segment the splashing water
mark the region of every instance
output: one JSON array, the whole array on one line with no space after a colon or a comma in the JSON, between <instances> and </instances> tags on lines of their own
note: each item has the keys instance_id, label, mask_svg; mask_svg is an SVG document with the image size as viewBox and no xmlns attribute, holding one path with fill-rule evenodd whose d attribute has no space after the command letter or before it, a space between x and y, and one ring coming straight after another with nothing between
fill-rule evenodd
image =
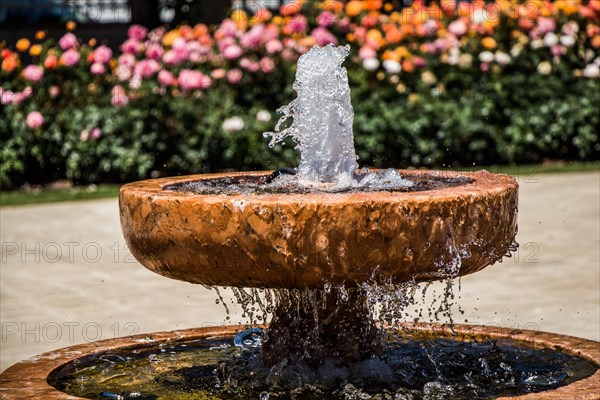
<instances>
[{"instance_id":1,"label":"splashing water","mask_svg":"<svg viewBox=\"0 0 600 400\"><path fill-rule=\"evenodd\" d=\"M328 45L324 47L315 46L299 58L293 89L297 92L297 98L276 111L283 114L276 126L274 132L264 132L264 137L271 137L270 148L289 137L296 141L301 160L295 177L281 176L278 183L294 181L301 186L310 187L330 187L333 191L358 187L369 187L385 185L391 187L404 187L411 186L412 182L402 179L396 171L391 169L383 173L374 173L358 175L355 172L358 166L354 143L352 126L354 114L351 102L347 71L342 65L350 52L350 45L340 46ZM291 116L293 120L291 125L283 129L280 128Z\"/></svg>"}]
</instances>

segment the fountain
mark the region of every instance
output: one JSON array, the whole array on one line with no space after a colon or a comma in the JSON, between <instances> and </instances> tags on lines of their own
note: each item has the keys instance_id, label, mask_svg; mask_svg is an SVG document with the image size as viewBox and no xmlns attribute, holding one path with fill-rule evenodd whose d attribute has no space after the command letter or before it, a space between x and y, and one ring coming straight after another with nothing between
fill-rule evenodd
<instances>
[{"instance_id":1,"label":"fountain","mask_svg":"<svg viewBox=\"0 0 600 400\"><path fill-rule=\"evenodd\" d=\"M518 185L512 177L483 171L472 173L437 171L359 171L352 136L353 113L344 61L350 47L315 47L300 58L294 87L299 97L279 110L283 115L273 132L264 133L271 138L271 146L291 136L302 156L298 169L232 174L211 174L149 180L123 185L120 196L121 224L131 253L147 268L166 277L209 286L232 286L252 325L158 333L76 346L46 354L10 368L0 378L6 398L67 398L67 394L99 398L163 398L165 387L174 398L405 398L472 398L476 393L487 398L548 390L522 398L566 398L581 393L600 394L600 353L597 342L547 333L470 326L402 323L402 308L412 301L419 282L453 278L478 271L502 259L516 249ZM119 375L130 382L120 391L111 386ZM94 374L101 385L90 389L85 382ZM145 393L143 388L160 385L155 395ZM519 388L515 378L530 373ZM151 367L152 361L163 361L159 369ZM151 368L157 375L144 378ZM436 361L443 353L447 361ZM410 391L419 385L421 392Z\"/></svg>"}]
</instances>

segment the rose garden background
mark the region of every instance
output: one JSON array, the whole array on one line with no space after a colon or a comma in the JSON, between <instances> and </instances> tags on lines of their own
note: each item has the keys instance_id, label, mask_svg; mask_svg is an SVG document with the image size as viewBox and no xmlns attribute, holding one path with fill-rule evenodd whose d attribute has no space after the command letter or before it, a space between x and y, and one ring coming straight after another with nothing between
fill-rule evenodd
<instances>
[{"instance_id":1,"label":"rose garden background","mask_svg":"<svg viewBox=\"0 0 600 400\"><path fill-rule=\"evenodd\" d=\"M460 2L443 1L427 5L418 1L398 11L386 1L322 1L296 1L281 8L277 14L260 8L254 13L235 11L218 26L190 25L150 30L136 24L130 27L127 40L119 44L80 41L74 23L67 24L65 35L57 41L47 40L42 30L33 38L22 38L12 49L0 43L1 59L0 84L0 189L11 189L27 183L42 184L65 178L79 184L124 181L169 174L215 171L267 169L296 163L293 143L270 150L261 132L273 129L277 116L273 110L294 98L292 86L296 58L314 44L352 44L352 57L347 63L355 112L355 139L361 165L408 167L440 167L542 162L546 160L600 160L600 0Z\"/></svg>"}]
</instances>

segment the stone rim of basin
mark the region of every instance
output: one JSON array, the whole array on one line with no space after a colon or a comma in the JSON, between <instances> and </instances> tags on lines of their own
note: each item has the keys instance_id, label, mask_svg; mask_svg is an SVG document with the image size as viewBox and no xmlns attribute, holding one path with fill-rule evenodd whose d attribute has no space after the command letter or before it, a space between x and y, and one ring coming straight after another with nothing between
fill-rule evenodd
<instances>
[{"instance_id":1,"label":"stone rim of basin","mask_svg":"<svg viewBox=\"0 0 600 400\"><path fill-rule=\"evenodd\" d=\"M517 227L518 185L515 179L507 175L490 173L486 171L467 172L404 170L400 173L407 179L425 173L449 177L468 177L474 182L457 187L417 192L381 192L226 195L204 195L163 189L177 183L232 176L260 176L270 174L265 172L196 175L147 180L123 185L120 195L121 224L129 248L134 256L147 268L166 277L199 284L223 286L278 288L322 288L326 284L333 286L343 285L351 287L366 283L399 283L412 280L419 281L433 280L473 273L500 260L514 250Z\"/></svg>"},{"instance_id":2,"label":"stone rim of basin","mask_svg":"<svg viewBox=\"0 0 600 400\"><path fill-rule=\"evenodd\" d=\"M174 343L213 337L229 337L244 329L243 325L226 327L198 328L167 332L159 332L86 343L45 353L11 366L0 375L0 383L3 399L77 399L77 397L62 392L50 385L47 380L51 373L55 373L75 360L101 356L102 354L129 349L139 350L164 343ZM451 337L456 333L459 340L510 338L528 346L540 349L544 348L557 349L568 354L581 356L600 367L600 349L598 342L575 337L544 332L485 326L463 325L454 325L453 330L447 326L435 324L421 323L417 324L404 324L402 328L431 333L438 337ZM503 400L513 399L536 400L564 398L573 398L586 394L592 398L600 393L600 368L592 376L550 391L533 393L522 396L498 399Z\"/></svg>"}]
</instances>

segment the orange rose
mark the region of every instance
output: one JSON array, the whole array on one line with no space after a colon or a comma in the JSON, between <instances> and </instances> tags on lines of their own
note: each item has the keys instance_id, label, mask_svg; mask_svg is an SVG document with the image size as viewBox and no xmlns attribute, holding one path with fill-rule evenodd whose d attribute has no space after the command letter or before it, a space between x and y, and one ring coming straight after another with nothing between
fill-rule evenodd
<instances>
[{"instance_id":1,"label":"orange rose","mask_svg":"<svg viewBox=\"0 0 600 400\"><path fill-rule=\"evenodd\" d=\"M43 31L41 30L36 32L35 37L38 40L42 40L46 37L46 33Z\"/></svg>"},{"instance_id":2,"label":"orange rose","mask_svg":"<svg viewBox=\"0 0 600 400\"><path fill-rule=\"evenodd\" d=\"M177 29L165 33L165 34L162 39L162 41L163 45L167 46L171 46L174 41L178 36L179 38L179 33Z\"/></svg>"},{"instance_id":3,"label":"orange rose","mask_svg":"<svg viewBox=\"0 0 600 400\"><path fill-rule=\"evenodd\" d=\"M402 63L402 70L408 73L410 73L414 71L414 66L412 62L408 60L404 60Z\"/></svg>"},{"instance_id":4,"label":"orange rose","mask_svg":"<svg viewBox=\"0 0 600 400\"><path fill-rule=\"evenodd\" d=\"M208 33L208 29L206 25L204 24L196 24L193 29L194 37L199 38L203 37L204 36Z\"/></svg>"},{"instance_id":5,"label":"orange rose","mask_svg":"<svg viewBox=\"0 0 600 400\"><path fill-rule=\"evenodd\" d=\"M359 14L363 11L363 2L358 0L351 0L353 1L349 1L346 5L346 14L351 17L357 16Z\"/></svg>"},{"instance_id":6,"label":"orange rose","mask_svg":"<svg viewBox=\"0 0 600 400\"><path fill-rule=\"evenodd\" d=\"M66 24L66 28L68 31L72 31L76 29L77 24L73 21L68 21Z\"/></svg>"},{"instance_id":7,"label":"orange rose","mask_svg":"<svg viewBox=\"0 0 600 400\"><path fill-rule=\"evenodd\" d=\"M386 39L388 43L396 43L402 40L402 36L401 32L397 29L389 30L386 34Z\"/></svg>"},{"instance_id":8,"label":"orange rose","mask_svg":"<svg viewBox=\"0 0 600 400\"><path fill-rule=\"evenodd\" d=\"M32 45L29 50L29 54L34 57L36 57L40 55L42 51L42 46L38 44L34 44L36 45Z\"/></svg>"},{"instance_id":9,"label":"orange rose","mask_svg":"<svg viewBox=\"0 0 600 400\"><path fill-rule=\"evenodd\" d=\"M44 61L44 67L47 69L52 69L56 68L58 64L58 60L56 56L57 55L51 54L49 55L48 55Z\"/></svg>"},{"instance_id":10,"label":"orange rose","mask_svg":"<svg viewBox=\"0 0 600 400\"><path fill-rule=\"evenodd\" d=\"M18 67L20 63L17 55L15 54L11 54L11 55L5 58L2 62L1 67L3 71L7 72L11 72L16 68Z\"/></svg>"},{"instance_id":11,"label":"orange rose","mask_svg":"<svg viewBox=\"0 0 600 400\"><path fill-rule=\"evenodd\" d=\"M270 11L266 9L260 8L254 15L252 19L251 20L251 24L257 24L266 22L270 20L272 16L271 12Z\"/></svg>"},{"instance_id":12,"label":"orange rose","mask_svg":"<svg viewBox=\"0 0 600 400\"><path fill-rule=\"evenodd\" d=\"M497 45L496 40L491 37L486 37L481 40L481 42L482 46L487 49L492 49L496 48Z\"/></svg>"},{"instance_id":13,"label":"orange rose","mask_svg":"<svg viewBox=\"0 0 600 400\"><path fill-rule=\"evenodd\" d=\"M22 38L18 40L16 44L16 49L19 51L24 52L28 50L31 44L29 40L25 38Z\"/></svg>"},{"instance_id":14,"label":"orange rose","mask_svg":"<svg viewBox=\"0 0 600 400\"><path fill-rule=\"evenodd\" d=\"M376 11L382 8L383 3L381 0L363 0L365 8L370 11Z\"/></svg>"}]
</instances>

